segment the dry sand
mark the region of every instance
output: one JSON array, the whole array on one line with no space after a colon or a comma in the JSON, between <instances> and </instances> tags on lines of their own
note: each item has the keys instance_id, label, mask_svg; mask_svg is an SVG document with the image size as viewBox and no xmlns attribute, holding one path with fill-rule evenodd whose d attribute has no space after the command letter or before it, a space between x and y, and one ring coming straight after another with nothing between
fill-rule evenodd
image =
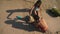
<instances>
[{"instance_id":1,"label":"dry sand","mask_svg":"<svg viewBox=\"0 0 60 34\"><path fill-rule=\"evenodd\" d=\"M42 8L41 12L42 10L42 15L46 21L48 25L49 29L46 33L38 32L40 31L35 31L36 29L31 25L27 26L26 24L26 26L22 24L22 21L21 23L13 20L15 19L13 18L16 18L16 16L20 16L24 17L29 14L29 11L31 7L32 7L35 2L35 0L0 0L0 34L56 34L57 31L60 31L60 17L52 17L48 14L46 13L46 9L53 7L54 5L58 7L59 7L59 0L56 2L56 0L42 0L42 5L41 10ZM8 17L11 19L7 19L7 18L10 13L12 14ZM7 11L8 11L8 12L7 13ZM58 34L59 34L59 33L58 32Z\"/></svg>"}]
</instances>

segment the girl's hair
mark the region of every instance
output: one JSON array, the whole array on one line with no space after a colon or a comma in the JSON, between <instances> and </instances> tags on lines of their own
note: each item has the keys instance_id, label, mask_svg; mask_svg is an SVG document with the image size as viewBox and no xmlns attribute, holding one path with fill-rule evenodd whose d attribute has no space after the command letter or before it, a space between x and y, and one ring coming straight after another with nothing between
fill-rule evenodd
<instances>
[{"instance_id":1,"label":"girl's hair","mask_svg":"<svg viewBox=\"0 0 60 34\"><path fill-rule=\"evenodd\" d=\"M40 7L40 6L42 2L41 0L38 0L35 4L34 6L36 6Z\"/></svg>"}]
</instances>

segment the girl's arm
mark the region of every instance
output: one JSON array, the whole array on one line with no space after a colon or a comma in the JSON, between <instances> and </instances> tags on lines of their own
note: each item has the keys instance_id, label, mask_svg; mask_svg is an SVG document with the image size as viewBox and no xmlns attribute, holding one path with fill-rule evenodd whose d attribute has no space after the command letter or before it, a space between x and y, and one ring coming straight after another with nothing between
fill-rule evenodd
<instances>
[{"instance_id":1,"label":"girl's arm","mask_svg":"<svg viewBox=\"0 0 60 34\"><path fill-rule=\"evenodd\" d=\"M38 15L41 19L42 15L42 13L41 10L42 12L41 6L43 5L40 5L38 13Z\"/></svg>"},{"instance_id":2,"label":"girl's arm","mask_svg":"<svg viewBox=\"0 0 60 34\"><path fill-rule=\"evenodd\" d=\"M34 5L31 9L30 13L29 14L31 15L34 8Z\"/></svg>"}]
</instances>

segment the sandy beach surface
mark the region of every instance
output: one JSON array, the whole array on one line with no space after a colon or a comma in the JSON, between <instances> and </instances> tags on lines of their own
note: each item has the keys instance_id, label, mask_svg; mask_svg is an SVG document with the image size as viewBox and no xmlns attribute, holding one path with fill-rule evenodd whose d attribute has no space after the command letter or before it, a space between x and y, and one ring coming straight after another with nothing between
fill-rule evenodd
<instances>
[{"instance_id":1,"label":"sandy beach surface","mask_svg":"<svg viewBox=\"0 0 60 34\"><path fill-rule=\"evenodd\" d=\"M52 17L52 16L48 14L47 9L51 8L55 6L60 9L60 4L59 6L60 0L42 0L42 4L41 9L42 15L46 22L48 26L48 31L46 33L42 33L42 32L36 30L36 29L33 25L29 24L27 25L23 25L23 22L17 21L15 20L16 16L22 16L23 18L28 15L29 15L29 12L31 8L33 5L37 0L0 0L0 34L60 34L60 17Z\"/></svg>"}]
</instances>

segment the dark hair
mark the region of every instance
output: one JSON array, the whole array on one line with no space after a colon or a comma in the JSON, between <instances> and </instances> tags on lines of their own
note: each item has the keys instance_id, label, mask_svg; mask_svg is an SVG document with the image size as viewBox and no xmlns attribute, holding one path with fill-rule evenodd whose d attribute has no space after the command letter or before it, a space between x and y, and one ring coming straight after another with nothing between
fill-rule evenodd
<instances>
[{"instance_id":1,"label":"dark hair","mask_svg":"<svg viewBox=\"0 0 60 34\"><path fill-rule=\"evenodd\" d=\"M43 1L39 0L34 4L35 8L36 6L39 7L40 7L40 6L42 2Z\"/></svg>"},{"instance_id":2,"label":"dark hair","mask_svg":"<svg viewBox=\"0 0 60 34\"><path fill-rule=\"evenodd\" d=\"M34 18L35 20L39 20L39 16L37 15L35 15Z\"/></svg>"}]
</instances>

